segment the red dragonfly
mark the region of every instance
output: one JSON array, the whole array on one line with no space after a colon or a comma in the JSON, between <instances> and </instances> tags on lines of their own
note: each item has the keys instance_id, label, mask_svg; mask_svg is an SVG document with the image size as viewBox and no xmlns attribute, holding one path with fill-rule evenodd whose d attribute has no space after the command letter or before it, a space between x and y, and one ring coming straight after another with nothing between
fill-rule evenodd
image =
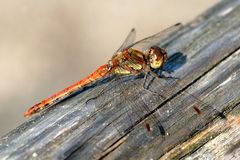
<instances>
[{"instance_id":1,"label":"red dragonfly","mask_svg":"<svg viewBox=\"0 0 240 160\"><path fill-rule=\"evenodd\" d=\"M57 102L65 98L74 92L87 85L97 81L98 80L112 74L119 75L134 75L145 74L145 79L148 72L155 76L158 76L151 70L156 69L160 69L166 62L168 58L165 49L156 46L159 41L163 40L177 31L183 27L183 24L178 23L152 36L146 38L137 42L133 43L136 34L135 29L131 30L124 42L121 46L114 54L111 59L108 63L101 66L95 71L87 77L72 85L59 92L44 100L36 104L27 110L24 114L25 117L29 117L35 114L48 107L52 104Z\"/></svg>"}]
</instances>

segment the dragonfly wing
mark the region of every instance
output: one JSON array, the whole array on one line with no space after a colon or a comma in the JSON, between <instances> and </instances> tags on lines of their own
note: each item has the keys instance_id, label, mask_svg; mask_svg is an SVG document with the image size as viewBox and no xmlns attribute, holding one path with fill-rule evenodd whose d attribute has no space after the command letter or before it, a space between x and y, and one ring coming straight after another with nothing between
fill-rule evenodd
<instances>
[{"instance_id":1,"label":"dragonfly wing","mask_svg":"<svg viewBox=\"0 0 240 160\"><path fill-rule=\"evenodd\" d=\"M130 45L134 43L136 35L136 31L135 28L132 28L128 35L121 46L120 47L114 54L113 57L115 55L120 51L121 51L126 48Z\"/></svg>"},{"instance_id":2,"label":"dragonfly wing","mask_svg":"<svg viewBox=\"0 0 240 160\"><path fill-rule=\"evenodd\" d=\"M161 31L158 33L143 39L134 43L127 47L128 48L134 48L139 50L144 51L148 49L153 46L157 45L162 41L166 39L168 37L172 35L182 28L184 26L180 23L178 23L174 25Z\"/></svg>"}]
</instances>

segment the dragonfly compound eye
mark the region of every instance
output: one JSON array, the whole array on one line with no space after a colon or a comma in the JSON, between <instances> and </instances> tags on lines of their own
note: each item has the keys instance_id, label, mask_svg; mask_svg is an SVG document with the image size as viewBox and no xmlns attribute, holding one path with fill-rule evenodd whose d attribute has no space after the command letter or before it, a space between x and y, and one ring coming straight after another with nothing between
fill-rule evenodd
<instances>
[{"instance_id":1,"label":"dragonfly compound eye","mask_svg":"<svg viewBox=\"0 0 240 160\"><path fill-rule=\"evenodd\" d=\"M151 68L156 69L157 69L163 66L165 63L167 59L167 54L165 50L156 46L154 46L150 48L149 53L149 60Z\"/></svg>"}]
</instances>

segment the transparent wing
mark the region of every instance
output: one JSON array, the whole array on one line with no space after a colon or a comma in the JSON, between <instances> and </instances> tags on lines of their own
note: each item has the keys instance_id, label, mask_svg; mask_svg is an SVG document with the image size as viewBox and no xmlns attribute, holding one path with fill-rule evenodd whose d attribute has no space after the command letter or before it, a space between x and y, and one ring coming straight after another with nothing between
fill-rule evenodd
<instances>
[{"instance_id":1,"label":"transparent wing","mask_svg":"<svg viewBox=\"0 0 240 160\"><path fill-rule=\"evenodd\" d=\"M133 43L135 40L136 34L136 30L133 28L132 28L128 35L121 46L120 47L114 54L114 55L118 53L118 52L123 50L123 49L128 47L129 45L133 44Z\"/></svg>"},{"instance_id":2,"label":"transparent wing","mask_svg":"<svg viewBox=\"0 0 240 160\"><path fill-rule=\"evenodd\" d=\"M132 44L127 47L128 48L133 48L137 49L141 51L144 51L155 45L159 44L162 41L168 37L172 35L182 28L184 26L180 23L178 23L174 25L161 31L158 33L143 39Z\"/></svg>"}]
</instances>

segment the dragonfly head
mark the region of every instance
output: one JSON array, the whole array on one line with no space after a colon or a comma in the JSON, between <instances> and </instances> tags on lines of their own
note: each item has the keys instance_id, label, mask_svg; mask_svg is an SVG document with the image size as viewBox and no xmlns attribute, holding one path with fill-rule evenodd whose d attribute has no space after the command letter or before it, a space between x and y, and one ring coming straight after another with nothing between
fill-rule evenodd
<instances>
[{"instance_id":1,"label":"dragonfly head","mask_svg":"<svg viewBox=\"0 0 240 160\"><path fill-rule=\"evenodd\" d=\"M150 48L148 55L148 63L150 64L151 68L156 69L160 68L161 67L166 63L167 59L167 52L162 48L155 46L154 46Z\"/></svg>"}]
</instances>

